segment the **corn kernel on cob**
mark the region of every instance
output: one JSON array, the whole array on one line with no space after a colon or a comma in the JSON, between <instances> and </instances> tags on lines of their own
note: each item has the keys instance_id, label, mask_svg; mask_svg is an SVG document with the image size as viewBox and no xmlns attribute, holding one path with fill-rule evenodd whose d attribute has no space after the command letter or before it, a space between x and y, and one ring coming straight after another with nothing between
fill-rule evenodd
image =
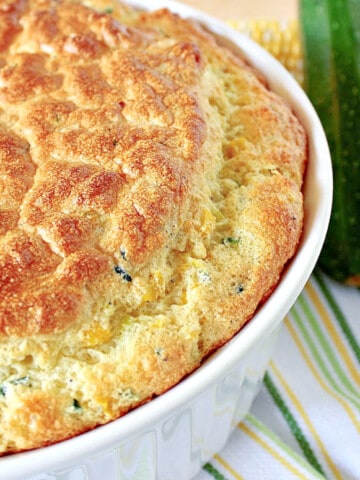
<instances>
[{"instance_id":1,"label":"corn kernel on cob","mask_svg":"<svg viewBox=\"0 0 360 480\"><path fill-rule=\"evenodd\" d=\"M285 66L289 72L293 75L300 84L303 84L303 60L298 21L294 20L284 21L273 19L251 19L247 20L233 20L229 21L230 26L247 35L262 46Z\"/></svg>"}]
</instances>

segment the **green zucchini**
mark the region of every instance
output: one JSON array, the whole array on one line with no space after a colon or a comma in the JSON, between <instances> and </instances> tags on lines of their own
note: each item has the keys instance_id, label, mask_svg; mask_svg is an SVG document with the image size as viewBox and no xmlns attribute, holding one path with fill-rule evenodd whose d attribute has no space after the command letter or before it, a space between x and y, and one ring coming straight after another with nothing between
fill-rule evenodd
<instances>
[{"instance_id":1,"label":"green zucchini","mask_svg":"<svg viewBox=\"0 0 360 480\"><path fill-rule=\"evenodd\" d=\"M360 287L360 281L360 0L299 0L299 16L304 58L304 87L322 122L327 137L332 158L334 181L334 193L333 206L329 229L319 261L320 267L333 278L338 281Z\"/></svg>"}]
</instances>

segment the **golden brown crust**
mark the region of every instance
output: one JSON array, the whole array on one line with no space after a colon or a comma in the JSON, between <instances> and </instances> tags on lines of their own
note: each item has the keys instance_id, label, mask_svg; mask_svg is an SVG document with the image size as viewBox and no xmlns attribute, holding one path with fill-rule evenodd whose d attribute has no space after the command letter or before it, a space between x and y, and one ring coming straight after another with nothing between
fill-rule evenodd
<instances>
[{"instance_id":1,"label":"golden brown crust","mask_svg":"<svg viewBox=\"0 0 360 480\"><path fill-rule=\"evenodd\" d=\"M237 332L276 285L285 263L294 254L301 233L303 217L301 188L306 159L306 138L302 127L284 102L268 90L258 74L197 24L181 19L165 9L144 14L116 2L93 0L84 4L76 0L7 0L0 5L0 420L0 452L5 453L51 444L111 420L168 389L200 364L203 358Z\"/></svg>"}]
</instances>

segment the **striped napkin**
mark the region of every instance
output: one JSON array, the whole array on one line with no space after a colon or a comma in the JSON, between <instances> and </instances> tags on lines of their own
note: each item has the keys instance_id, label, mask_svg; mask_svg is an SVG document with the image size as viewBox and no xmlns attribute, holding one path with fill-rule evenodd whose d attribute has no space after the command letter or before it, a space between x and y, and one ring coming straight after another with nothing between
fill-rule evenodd
<instances>
[{"instance_id":1,"label":"striped napkin","mask_svg":"<svg viewBox=\"0 0 360 480\"><path fill-rule=\"evenodd\" d=\"M225 448L206 464L195 480L261 480L268 479L285 480L298 479L307 480L341 479L352 480L360 478L360 291L336 284L316 269L293 308L285 319L273 358L266 373L261 391L250 412L242 423L238 425Z\"/></svg>"}]
</instances>

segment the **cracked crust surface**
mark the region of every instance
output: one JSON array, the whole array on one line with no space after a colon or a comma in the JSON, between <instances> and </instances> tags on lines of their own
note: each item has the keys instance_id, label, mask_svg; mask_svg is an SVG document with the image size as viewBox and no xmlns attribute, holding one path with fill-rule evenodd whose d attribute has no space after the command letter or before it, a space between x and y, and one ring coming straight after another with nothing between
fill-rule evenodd
<instances>
[{"instance_id":1,"label":"cracked crust surface","mask_svg":"<svg viewBox=\"0 0 360 480\"><path fill-rule=\"evenodd\" d=\"M200 26L164 10L144 13L114 1L6 0L0 4L0 423L0 454L49 445L110 421L168 389L197 367L205 356L231 338L250 318L277 283L283 267L295 251L302 231L303 215L301 187L307 157L306 137L302 126L282 100L268 90L263 79L235 54L221 45Z\"/></svg>"}]
</instances>

